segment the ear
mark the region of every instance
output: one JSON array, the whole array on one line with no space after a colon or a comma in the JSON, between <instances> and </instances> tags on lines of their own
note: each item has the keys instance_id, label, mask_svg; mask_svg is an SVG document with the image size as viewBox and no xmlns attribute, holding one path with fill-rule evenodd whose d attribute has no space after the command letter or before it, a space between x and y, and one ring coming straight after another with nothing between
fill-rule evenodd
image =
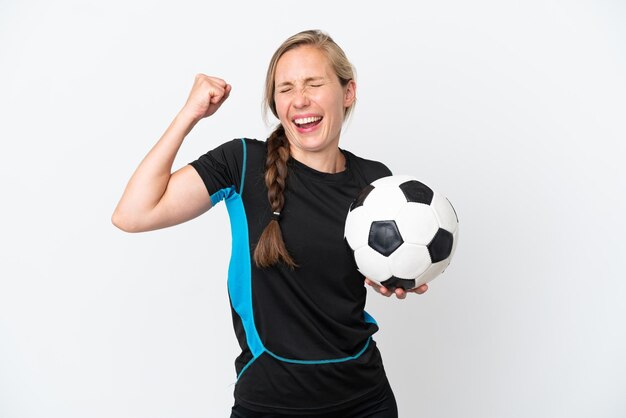
<instances>
[{"instance_id":1,"label":"ear","mask_svg":"<svg viewBox=\"0 0 626 418\"><path fill-rule=\"evenodd\" d=\"M344 88L344 107L346 108L352 105L356 99L356 83L354 80L350 80L346 86Z\"/></svg>"}]
</instances>

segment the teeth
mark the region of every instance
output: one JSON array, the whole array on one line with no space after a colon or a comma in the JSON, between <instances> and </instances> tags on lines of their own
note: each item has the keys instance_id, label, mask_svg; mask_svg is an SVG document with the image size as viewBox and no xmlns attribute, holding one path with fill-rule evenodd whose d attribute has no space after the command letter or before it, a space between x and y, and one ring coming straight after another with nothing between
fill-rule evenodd
<instances>
[{"instance_id":1,"label":"teeth","mask_svg":"<svg viewBox=\"0 0 626 418\"><path fill-rule=\"evenodd\" d=\"M315 122L321 120L321 117L308 117L306 118L299 118L294 120L294 124L295 123L299 125Z\"/></svg>"}]
</instances>

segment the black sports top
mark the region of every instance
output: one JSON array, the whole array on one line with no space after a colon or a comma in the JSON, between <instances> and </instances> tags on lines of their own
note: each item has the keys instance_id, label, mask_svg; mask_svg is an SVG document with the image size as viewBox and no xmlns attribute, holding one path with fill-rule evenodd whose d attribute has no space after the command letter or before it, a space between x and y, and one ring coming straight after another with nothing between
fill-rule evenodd
<instances>
[{"instance_id":1,"label":"black sports top","mask_svg":"<svg viewBox=\"0 0 626 418\"><path fill-rule=\"evenodd\" d=\"M319 172L293 159L289 160L285 202L280 219L281 230L288 250L298 266L294 271L281 263L272 268L258 269L251 258L256 244L272 215L264 179L264 168L267 151L266 142L250 139L237 139L223 144L190 163L197 171L206 185L213 205L225 199L230 219L232 236L232 251L228 275L228 288L235 332L242 351L235 361L237 377L234 394L236 402L251 410L292 415L318 413L344 408L361 401L385 387L386 378L379 352L371 337L378 329L375 320L364 311L366 292L362 275L358 272L350 250L343 238L345 221L351 202L367 184L392 173L382 163L362 159L342 149L346 162L345 170L335 174Z\"/></svg>"}]
</instances>

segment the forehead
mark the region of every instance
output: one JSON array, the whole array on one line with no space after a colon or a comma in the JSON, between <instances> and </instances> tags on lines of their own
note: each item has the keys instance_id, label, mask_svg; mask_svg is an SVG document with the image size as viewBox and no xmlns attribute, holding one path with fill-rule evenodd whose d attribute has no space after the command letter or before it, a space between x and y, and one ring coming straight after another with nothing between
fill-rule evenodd
<instances>
[{"instance_id":1,"label":"forehead","mask_svg":"<svg viewBox=\"0 0 626 418\"><path fill-rule=\"evenodd\" d=\"M331 65L324 53L317 48L309 45L304 45L288 51L281 56L277 63L275 75L275 83L288 82L292 82L309 78L318 77L330 78L334 75Z\"/></svg>"}]
</instances>

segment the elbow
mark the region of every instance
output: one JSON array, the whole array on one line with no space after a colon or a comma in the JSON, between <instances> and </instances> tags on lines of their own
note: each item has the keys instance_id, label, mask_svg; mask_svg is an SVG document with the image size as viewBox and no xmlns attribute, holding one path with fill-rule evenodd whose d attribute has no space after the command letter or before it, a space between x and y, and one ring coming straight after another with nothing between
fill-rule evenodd
<instances>
[{"instance_id":1,"label":"elbow","mask_svg":"<svg viewBox=\"0 0 626 418\"><path fill-rule=\"evenodd\" d=\"M121 214L116 210L111 217L111 221L114 226L121 230L125 232L131 233L140 232L140 230L135 223L132 222L126 217Z\"/></svg>"}]
</instances>

